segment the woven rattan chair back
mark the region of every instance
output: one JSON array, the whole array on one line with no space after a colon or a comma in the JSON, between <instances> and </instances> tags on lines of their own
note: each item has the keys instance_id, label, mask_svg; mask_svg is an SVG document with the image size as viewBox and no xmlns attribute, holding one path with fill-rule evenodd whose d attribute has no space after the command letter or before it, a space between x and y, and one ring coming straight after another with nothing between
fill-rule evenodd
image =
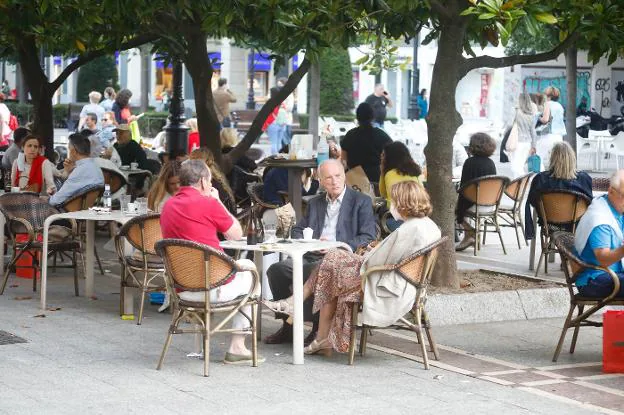
<instances>
[{"instance_id":1,"label":"woven rattan chair back","mask_svg":"<svg viewBox=\"0 0 624 415\"><path fill-rule=\"evenodd\" d=\"M418 288L426 288L429 282L437 257L439 247L449 238L443 237L433 243L415 252L411 255L403 260L397 265L397 269L400 275L410 283Z\"/></svg>"},{"instance_id":2,"label":"woven rattan chair back","mask_svg":"<svg viewBox=\"0 0 624 415\"><path fill-rule=\"evenodd\" d=\"M156 244L156 250L165 262L165 268L174 287L187 291L206 291L221 285L231 276L235 273L238 267L232 258L220 251L206 245L184 240L174 239L163 239Z\"/></svg>"},{"instance_id":3,"label":"woven rattan chair back","mask_svg":"<svg viewBox=\"0 0 624 415\"><path fill-rule=\"evenodd\" d=\"M156 255L155 244L162 239L162 235L160 223L160 213L152 213L150 214L138 216L125 223L119 231L119 235L125 238L132 247L148 254Z\"/></svg>"},{"instance_id":4,"label":"woven rattan chair back","mask_svg":"<svg viewBox=\"0 0 624 415\"><path fill-rule=\"evenodd\" d=\"M509 180L507 177L501 176L484 176L470 181L463 186L459 191L466 199L474 204L481 206L494 206L498 205L502 196L504 190Z\"/></svg>"},{"instance_id":5,"label":"woven rattan chair back","mask_svg":"<svg viewBox=\"0 0 624 415\"><path fill-rule=\"evenodd\" d=\"M101 168L104 178L104 182L110 186L111 193L113 194L120 190L123 187L127 185L127 181L125 177L117 171L105 168Z\"/></svg>"},{"instance_id":6,"label":"woven rattan chair back","mask_svg":"<svg viewBox=\"0 0 624 415\"><path fill-rule=\"evenodd\" d=\"M267 209L275 209L280 206L270 203L263 200L263 193L264 183L252 183L247 186L248 193L252 201L252 206L254 206L258 213L260 213Z\"/></svg>"},{"instance_id":7,"label":"woven rattan chair back","mask_svg":"<svg viewBox=\"0 0 624 415\"><path fill-rule=\"evenodd\" d=\"M548 224L553 225L573 224L573 230L578 221L586 211L591 201L588 197L581 193L568 190L551 190L540 193L539 202L539 213L546 228Z\"/></svg>"},{"instance_id":8,"label":"woven rattan chair back","mask_svg":"<svg viewBox=\"0 0 624 415\"><path fill-rule=\"evenodd\" d=\"M561 255L563 268L567 284L573 295L572 286L575 280L574 276L578 275L582 271L590 266L580 259L577 255L574 246L574 234L567 232L556 232L553 236L555 245Z\"/></svg>"},{"instance_id":9,"label":"woven rattan chair back","mask_svg":"<svg viewBox=\"0 0 624 415\"><path fill-rule=\"evenodd\" d=\"M91 207L93 207L102 194L104 190L104 186L93 186L85 189L78 194L75 195L63 203L60 209L66 212L72 212L89 209Z\"/></svg>"},{"instance_id":10,"label":"woven rattan chair back","mask_svg":"<svg viewBox=\"0 0 624 415\"><path fill-rule=\"evenodd\" d=\"M532 176L535 174L530 172L529 174L519 177L510 182L505 188L504 192L512 201L517 202L521 202L523 199L527 188Z\"/></svg>"},{"instance_id":11,"label":"woven rattan chair back","mask_svg":"<svg viewBox=\"0 0 624 415\"><path fill-rule=\"evenodd\" d=\"M607 191L610 186L610 180L609 178L601 177L592 177L592 190L599 191Z\"/></svg>"},{"instance_id":12,"label":"woven rattan chair back","mask_svg":"<svg viewBox=\"0 0 624 415\"><path fill-rule=\"evenodd\" d=\"M48 204L46 201L40 198L38 193L24 192L20 193L8 193L0 196L0 211L4 214L6 218L17 218L27 220L35 231L43 230L45 219L51 215L60 213L57 209ZM17 222L13 222L11 229L12 233L26 233L29 231Z\"/></svg>"}]
</instances>

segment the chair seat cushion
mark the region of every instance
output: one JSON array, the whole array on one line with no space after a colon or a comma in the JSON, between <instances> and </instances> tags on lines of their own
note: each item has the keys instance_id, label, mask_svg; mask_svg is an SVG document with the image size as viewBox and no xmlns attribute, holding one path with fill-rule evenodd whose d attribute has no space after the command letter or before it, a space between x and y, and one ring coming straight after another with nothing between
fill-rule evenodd
<instances>
[{"instance_id":1,"label":"chair seat cushion","mask_svg":"<svg viewBox=\"0 0 624 415\"><path fill-rule=\"evenodd\" d=\"M485 215L492 214L495 212L496 208L495 206L479 206L479 215ZM476 207L477 206L473 205L468 209L468 212L472 214L476 214Z\"/></svg>"},{"instance_id":2,"label":"chair seat cushion","mask_svg":"<svg viewBox=\"0 0 624 415\"><path fill-rule=\"evenodd\" d=\"M180 298L180 306L185 307L204 308L204 301L195 301L198 295L203 295L203 292L193 292L183 291L178 294ZM241 295L231 300L222 302L211 302L211 308L221 308L232 307L237 306L245 295ZM254 298L250 297L250 300L254 300Z\"/></svg>"},{"instance_id":3,"label":"chair seat cushion","mask_svg":"<svg viewBox=\"0 0 624 415\"><path fill-rule=\"evenodd\" d=\"M157 257L158 256L149 255L147 264L149 268L164 269L164 264L161 258ZM125 258L128 265L135 267L142 268L144 264L142 258L137 258L133 256L126 256Z\"/></svg>"}]
</instances>

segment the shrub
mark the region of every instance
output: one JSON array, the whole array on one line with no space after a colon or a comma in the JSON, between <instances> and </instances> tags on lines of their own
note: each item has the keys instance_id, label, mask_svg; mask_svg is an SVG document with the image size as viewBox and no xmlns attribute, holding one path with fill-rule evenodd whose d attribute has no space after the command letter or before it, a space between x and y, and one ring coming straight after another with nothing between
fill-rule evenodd
<instances>
[{"instance_id":1,"label":"shrub","mask_svg":"<svg viewBox=\"0 0 624 415\"><path fill-rule=\"evenodd\" d=\"M351 114L354 107L353 92L353 77L350 59L347 49L333 48L335 49L329 49L321 56L320 61L321 74L320 79L320 114Z\"/></svg>"}]
</instances>

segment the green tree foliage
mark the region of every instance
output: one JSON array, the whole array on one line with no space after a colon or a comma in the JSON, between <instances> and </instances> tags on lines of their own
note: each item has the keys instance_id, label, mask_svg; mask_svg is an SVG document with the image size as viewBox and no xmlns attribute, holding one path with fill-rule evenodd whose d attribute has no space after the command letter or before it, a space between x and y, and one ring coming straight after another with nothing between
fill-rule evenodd
<instances>
[{"instance_id":1,"label":"green tree foliage","mask_svg":"<svg viewBox=\"0 0 624 415\"><path fill-rule=\"evenodd\" d=\"M83 0L0 0L0 57L16 57L19 63L32 98L33 106L34 132L44 139L48 158L53 156L53 119L52 96L72 72L93 59L111 53L116 50L123 50L143 44L153 39L153 35L143 36L136 34L133 19L136 11L144 6L146 2L130 0L103 0L99 1ZM39 61L40 54L69 56L76 57L56 78L51 80L43 70Z\"/></svg>"},{"instance_id":2,"label":"green tree foliage","mask_svg":"<svg viewBox=\"0 0 624 415\"><path fill-rule=\"evenodd\" d=\"M88 94L92 91L97 91L103 94L104 88L111 86L118 90L118 75L115 63L115 57L112 55L107 55L95 59L84 65L78 72L77 89L77 102L88 102Z\"/></svg>"},{"instance_id":3,"label":"green tree foliage","mask_svg":"<svg viewBox=\"0 0 624 415\"><path fill-rule=\"evenodd\" d=\"M353 77L350 59L348 50L336 48L337 49L327 49L320 57L321 76L320 91L320 112L323 114L351 114L354 107L353 94Z\"/></svg>"}]
</instances>

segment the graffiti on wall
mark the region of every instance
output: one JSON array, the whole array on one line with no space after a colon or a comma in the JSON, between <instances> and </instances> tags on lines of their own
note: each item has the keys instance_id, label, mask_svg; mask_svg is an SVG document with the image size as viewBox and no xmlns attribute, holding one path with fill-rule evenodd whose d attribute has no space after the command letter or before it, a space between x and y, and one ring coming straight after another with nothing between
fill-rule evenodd
<instances>
[{"instance_id":1,"label":"graffiti on wall","mask_svg":"<svg viewBox=\"0 0 624 415\"><path fill-rule=\"evenodd\" d=\"M565 74L557 76L548 76L548 74L535 74L523 78L523 90L529 93L543 93L546 88L550 86L557 87L560 91L560 98L559 102L565 107L568 99L567 83ZM591 107L590 84L590 77L591 75L589 71L579 71L577 74L577 85L576 106L578 106L584 96L590 108Z\"/></svg>"}]
</instances>

